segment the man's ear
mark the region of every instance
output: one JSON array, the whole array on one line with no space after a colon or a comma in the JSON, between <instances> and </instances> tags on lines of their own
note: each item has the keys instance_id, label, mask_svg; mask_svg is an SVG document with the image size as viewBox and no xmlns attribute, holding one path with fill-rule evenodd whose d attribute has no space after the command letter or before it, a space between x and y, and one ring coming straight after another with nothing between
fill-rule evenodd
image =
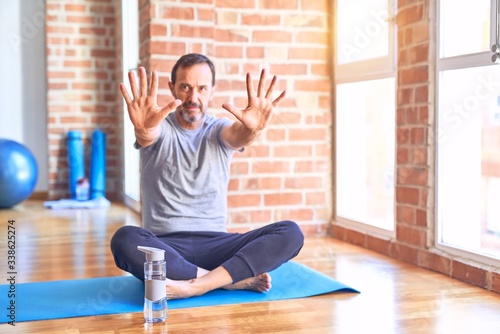
<instances>
[{"instance_id":1,"label":"man's ear","mask_svg":"<svg viewBox=\"0 0 500 334\"><path fill-rule=\"evenodd\" d=\"M173 82L169 81L168 83L170 91L171 91L172 96L176 99L177 99L177 97L175 93L175 86Z\"/></svg>"}]
</instances>

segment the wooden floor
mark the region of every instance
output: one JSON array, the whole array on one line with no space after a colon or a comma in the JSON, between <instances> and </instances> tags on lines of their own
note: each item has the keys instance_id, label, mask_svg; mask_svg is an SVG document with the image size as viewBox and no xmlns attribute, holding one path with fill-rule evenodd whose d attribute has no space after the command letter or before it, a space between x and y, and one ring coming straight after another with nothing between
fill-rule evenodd
<instances>
[{"instance_id":1,"label":"wooden floor","mask_svg":"<svg viewBox=\"0 0 500 334\"><path fill-rule=\"evenodd\" d=\"M250 304L170 310L168 322L152 326L144 325L142 313L76 318L57 320L17 323L15 327L5 324L0 325L0 333L190 333L427 333L500 333L500 295L455 280L442 275L390 259L370 251L329 238L314 238L310 237L297 260L361 291L360 294L340 293L302 299ZM139 225L138 216L120 205L114 205L108 210L45 210L40 202L28 202L9 210L0 210L0 277L4 285L7 268L7 235L9 220L15 220L17 283L118 275L123 274L114 266L109 249L109 240L116 229L124 224Z\"/></svg>"}]
</instances>

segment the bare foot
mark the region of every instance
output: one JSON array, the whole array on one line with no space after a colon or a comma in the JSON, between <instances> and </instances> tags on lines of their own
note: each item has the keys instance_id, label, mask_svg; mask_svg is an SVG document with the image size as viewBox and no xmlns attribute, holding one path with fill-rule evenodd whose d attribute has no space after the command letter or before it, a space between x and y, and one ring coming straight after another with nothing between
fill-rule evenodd
<instances>
[{"instance_id":1,"label":"bare foot","mask_svg":"<svg viewBox=\"0 0 500 334\"><path fill-rule=\"evenodd\" d=\"M167 299L182 299L191 297L201 295L209 291L220 287L227 290L249 290L259 292L268 292L271 288L271 277L268 273L264 273L257 276L246 279L239 282L222 286L218 285L219 286L208 285L200 278L188 280L173 280L167 279L166 286L166 293Z\"/></svg>"},{"instance_id":2,"label":"bare foot","mask_svg":"<svg viewBox=\"0 0 500 334\"><path fill-rule=\"evenodd\" d=\"M166 293L167 299L182 299L194 296L200 295L206 292L201 290L197 289L197 285L195 283L195 279L187 280L174 280L166 279Z\"/></svg>"},{"instance_id":3,"label":"bare foot","mask_svg":"<svg viewBox=\"0 0 500 334\"><path fill-rule=\"evenodd\" d=\"M268 273L264 273L232 284L227 285L221 288L228 290L249 290L259 292L268 292L271 288L271 277Z\"/></svg>"}]
</instances>

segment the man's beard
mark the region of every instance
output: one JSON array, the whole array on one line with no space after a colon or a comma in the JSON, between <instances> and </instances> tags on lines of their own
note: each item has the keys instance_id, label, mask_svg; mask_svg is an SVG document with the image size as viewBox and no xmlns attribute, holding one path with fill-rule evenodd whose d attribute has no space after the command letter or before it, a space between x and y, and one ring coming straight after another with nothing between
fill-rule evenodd
<instances>
[{"instance_id":1,"label":"man's beard","mask_svg":"<svg viewBox=\"0 0 500 334\"><path fill-rule=\"evenodd\" d=\"M203 106L197 103L183 103L179 108L179 112L182 119L189 123L194 123L200 121L205 115L205 111L203 108ZM185 110L191 107L195 107L197 108L201 111L200 112L193 115L187 110Z\"/></svg>"}]
</instances>

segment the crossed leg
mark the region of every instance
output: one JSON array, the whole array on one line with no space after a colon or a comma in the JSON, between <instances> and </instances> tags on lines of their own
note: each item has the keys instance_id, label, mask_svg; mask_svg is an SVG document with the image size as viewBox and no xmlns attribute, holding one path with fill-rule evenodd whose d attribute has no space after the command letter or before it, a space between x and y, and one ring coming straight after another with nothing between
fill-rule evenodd
<instances>
[{"instance_id":1,"label":"crossed leg","mask_svg":"<svg viewBox=\"0 0 500 334\"><path fill-rule=\"evenodd\" d=\"M212 290L220 288L231 290L243 289L261 292L269 291L271 287L271 276L267 273L297 255L303 244L303 235L296 223L285 221L268 225L244 234L236 234L216 232L181 232L158 237L144 229L131 226L122 227L116 232L111 241L111 247L117 266L143 280L143 266L144 258L142 254L136 250L138 245L154 247L165 250L165 258L167 262L167 282L166 287L167 297L171 299L179 299L200 295Z\"/></svg>"}]
</instances>

